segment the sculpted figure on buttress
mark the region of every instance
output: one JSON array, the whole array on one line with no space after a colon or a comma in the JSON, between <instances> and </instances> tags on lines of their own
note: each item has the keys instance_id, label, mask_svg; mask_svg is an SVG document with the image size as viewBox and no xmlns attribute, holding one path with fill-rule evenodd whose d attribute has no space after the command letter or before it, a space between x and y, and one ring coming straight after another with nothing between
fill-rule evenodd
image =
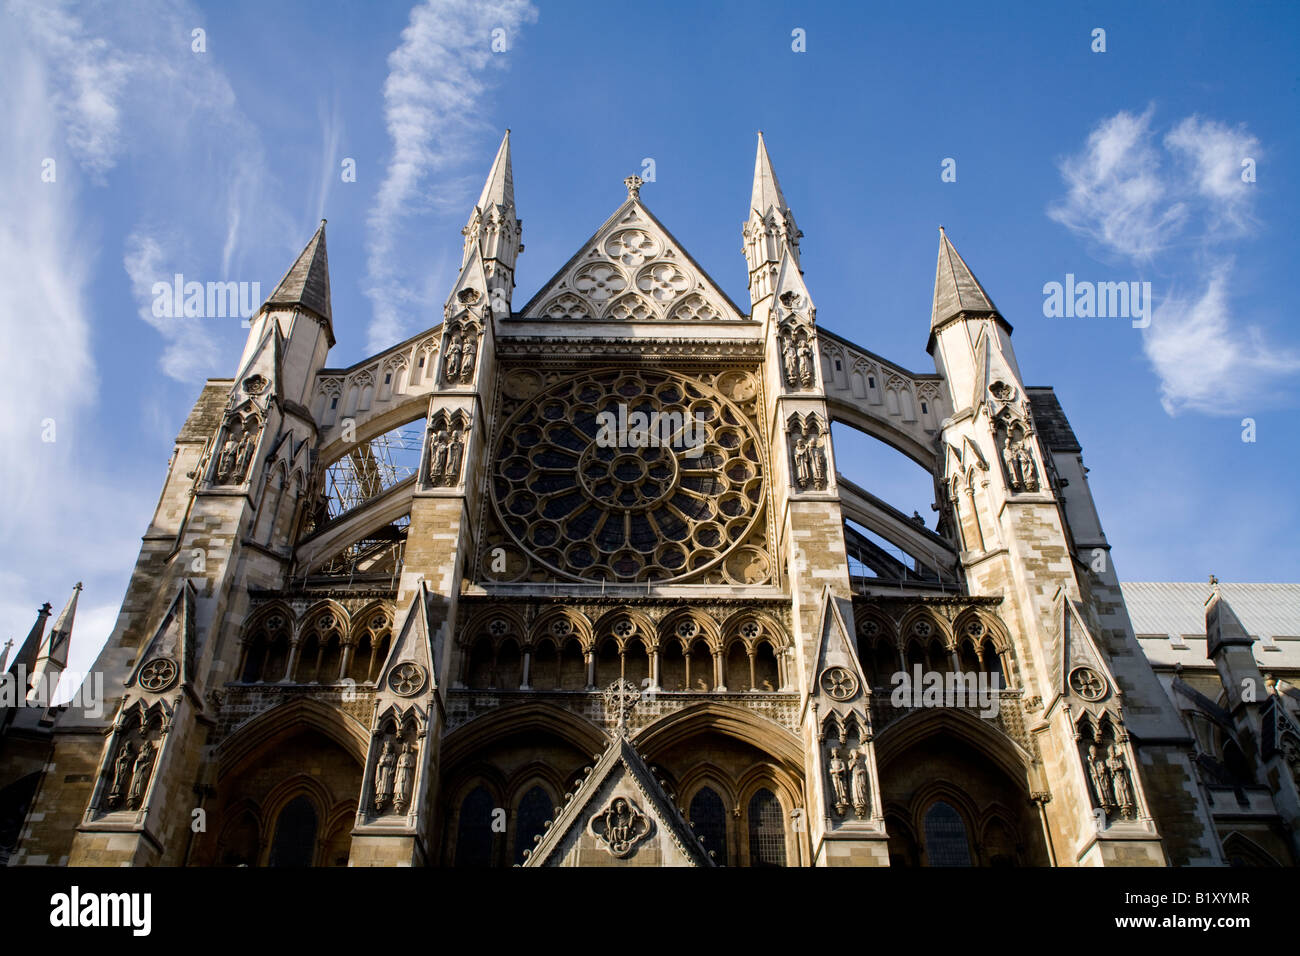
<instances>
[{"instance_id":1,"label":"sculpted figure on buttress","mask_svg":"<svg viewBox=\"0 0 1300 956\"><path fill-rule=\"evenodd\" d=\"M846 781L846 763L840 758L838 748L832 748L830 752L830 760L828 766L828 772L834 792L834 801L837 812L842 813L848 804Z\"/></svg>"},{"instance_id":2,"label":"sculpted figure on buttress","mask_svg":"<svg viewBox=\"0 0 1300 956\"><path fill-rule=\"evenodd\" d=\"M852 800L856 813L859 818L865 817L869 804L869 794L868 779L866 767L866 754L864 749L855 749L850 752L849 768Z\"/></svg>"},{"instance_id":3,"label":"sculpted figure on buttress","mask_svg":"<svg viewBox=\"0 0 1300 956\"><path fill-rule=\"evenodd\" d=\"M395 766L396 762L393 742L390 738L385 740L376 768L374 806L377 811L381 811L392 797Z\"/></svg>"}]
</instances>

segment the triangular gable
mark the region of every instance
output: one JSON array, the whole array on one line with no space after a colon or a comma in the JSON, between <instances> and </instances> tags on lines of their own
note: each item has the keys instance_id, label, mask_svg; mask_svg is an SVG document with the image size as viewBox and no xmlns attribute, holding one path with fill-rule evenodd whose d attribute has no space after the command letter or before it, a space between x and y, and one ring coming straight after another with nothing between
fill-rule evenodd
<instances>
[{"instance_id":1,"label":"triangular gable","mask_svg":"<svg viewBox=\"0 0 1300 956\"><path fill-rule=\"evenodd\" d=\"M435 631L429 619L427 584L421 579L416 593L408 607L398 629L385 665L379 677L378 686L383 694L385 687L403 697L422 696L426 693L437 690ZM418 669L413 671L408 664ZM393 677L400 667L400 673Z\"/></svg>"},{"instance_id":2,"label":"triangular gable","mask_svg":"<svg viewBox=\"0 0 1300 956\"><path fill-rule=\"evenodd\" d=\"M822 594L822 607L819 630L820 640L815 658L816 666L810 676L808 691L809 696L825 695L820 679L827 671L837 667L847 670L856 681L856 692L846 697L832 696L833 700L852 700L865 684L864 674L852 638L830 587L825 585Z\"/></svg>"},{"instance_id":3,"label":"triangular gable","mask_svg":"<svg viewBox=\"0 0 1300 956\"><path fill-rule=\"evenodd\" d=\"M138 658L138 663L127 683L128 688L134 686L147 693L161 693L171 689L179 680L185 683L192 683L195 660L195 613L196 589L192 581L186 580L171 602L152 638Z\"/></svg>"},{"instance_id":4,"label":"triangular gable","mask_svg":"<svg viewBox=\"0 0 1300 956\"><path fill-rule=\"evenodd\" d=\"M742 320L745 316L662 224L636 199L628 199L532 299L522 309L519 317L557 320L678 321Z\"/></svg>"},{"instance_id":5,"label":"triangular gable","mask_svg":"<svg viewBox=\"0 0 1300 956\"><path fill-rule=\"evenodd\" d=\"M990 405L990 418L995 420L1001 410L1021 398L1017 384L1018 379L998 345L992 344L988 325L983 325L979 333L976 345L976 374L972 399L972 407L977 408L986 403ZM1009 391L999 388L995 394L992 387L999 382L1008 387Z\"/></svg>"},{"instance_id":6,"label":"triangular gable","mask_svg":"<svg viewBox=\"0 0 1300 956\"><path fill-rule=\"evenodd\" d=\"M1056 635L1049 635L1049 641L1056 641L1049 658L1058 662L1052 679L1054 692L1090 707L1099 707L1114 704L1117 684L1084 618L1081 604L1071 599L1062 587L1055 594L1057 623Z\"/></svg>"},{"instance_id":7,"label":"triangular gable","mask_svg":"<svg viewBox=\"0 0 1300 956\"><path fill-rule=\"evenodd\" d=\"M567 798L565 805L528 855L524 867L637 865L642 866L716 866L678 808L627 737L619 731L591 770Z\"/></svg>"},{"instance_id":8,"label":"triangular gable","mask_svg":"<svg viewBox=\"0 0 1300 956\"><path fill-rule=\"evenodd\" d=\"M250 403L253 396L262 396L268 381L272 387L271 393L278 400L283 400L281 373L283 362L284 340L277 321L268 321L261 337L250 355L249 359L236 375L231 391L231 406Z\"/></svg>"}]
</instances>

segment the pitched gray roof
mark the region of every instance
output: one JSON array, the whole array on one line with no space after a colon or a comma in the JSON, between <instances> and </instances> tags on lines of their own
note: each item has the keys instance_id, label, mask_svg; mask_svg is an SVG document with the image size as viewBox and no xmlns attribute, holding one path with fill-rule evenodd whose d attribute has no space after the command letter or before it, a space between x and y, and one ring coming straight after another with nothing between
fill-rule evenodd
<instances>
[{"instance_id":1,"label":"pitched gray roof","mask_svg":"<svg viewBox=\"0 0 1300 956\"><path fill-rule=\"evenodd\" d=\"M301 305L332 323L328 262L325 235L325 220L322 220L318 229L293 265L277 285L267 300L267 304L282 305Z\"/></svg>"},{"instance_id":2,"label":"pitched gray roof","mask_svg":"<svg viewBox=\"0 0 1300 956\"><path fill-rule=\"evenodd\" d=\"M931 330L962 312L997 312L996 308L986 292L940 227L940 242L932 307Z\"/></svg>"}]
</instances>

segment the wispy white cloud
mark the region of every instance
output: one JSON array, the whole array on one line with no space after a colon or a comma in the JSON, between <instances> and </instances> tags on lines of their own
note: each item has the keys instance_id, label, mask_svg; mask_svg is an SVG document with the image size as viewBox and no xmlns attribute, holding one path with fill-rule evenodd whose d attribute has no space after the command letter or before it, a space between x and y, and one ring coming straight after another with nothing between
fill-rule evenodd
<instances>
[{"instance_id":1,"label":"wispy white cloud","mask_svg":"<svg viewBox=\"0 0 1300 956\"><path fill-rule=\"evenodd\" d=\"M1065 198L1048 209L1050 217L1073 231L1116 252L1137 259L1148 259L1167 246L1171 237L1186 218L1186 205L1170 199L1169 191L1160 174L1160 154L1155 147L1150 122L1154 110L1137 115L1122 111L1099 124L1090 134L1084 151L1061 162L1061 173L1069 189Z\"/></svg>"},{"instance_id":2,"label":"wispy white cloud","mask_svg":"<svg viewBox=\"0 0 1300 956\"><path fill-rule=\"evenodd\" d=\"M1251 160L1258 162L1261 156L1261 145L1258 139L1243 128L1234 129L1215 121L1191 115L1178 123L1164 138L1165 147L1181 159L1187 170L1187 179L1205 203L1206 221L1205 239L1212 240L1232 238L1245 234L1256 224L1253 214L1257 185L1242 179L1244 161Z\"/></svg>"},{"instance_id":3,"label":"wispy white cloud","mask_svg":"<svg viewBox=\"0 0 1300 956\"><path fill-rule=\"evenodd\" d=\"M1271 401L1279 397L1268 392L1281 378L1300 370L1300 353L1267 344L1258 328L1243 325L1232 316L1228 285L1231 263L1222 262L1214 268L1203 291L1197 296L1166 298L1156 310L1144 337L1144 349L1161 380L1162 405L1171 416L1185 410L1214 414L1235 413L1251 402Z\"/></svg>"},{"instance_id":4,"label":"wispy white cloud","mask_svg":"<svg viewBox=\"0 0 1300 956\"><path fill-rule=\"evenodd\" d=\"M1161 402L1169 415L1190 411L1212 414L1236 414L1246 409L1274 404L1285 396L1280 382L1300 370L1300 353L1268 343L1262 329L1234 314L1231 289L1234 261L1224 244L1251 237L1259 225L1254 212L1257 186L1242 179L1243 159L1260 159L1261 143L1243 127L1234 129L1216 121L1190 115L1174 125L1159 142L1152 126L1153 108L1140 115L1122 111L1098 123L1083 149L1060 163L1067 194L1048 208L1048 216L1107 252L1126 257L1138 268L1166 267L1177 284L1195 291L1168 297L1156 308L1151 324L1143 333L1143 349L1160 379Z\"/></svg>"},{"instance_id":5,"label":"wispy white cloud","mask_svg":"<svg viewBox=\"0 0 1300 956\"><path fill-rule=\"evenodd\" d=\"M327 202L334 184L340 181L341 170L339 154L344 125L339 110L339 103L336 96L331 105L327 106L323 99L319 106L319 113L322 137L321 150L321 165L315 191L314 207L316 220L326 218Z\"/></svg>"},{"instance_id":6,"label":"wispy white cloud","mask_svg":"<svg viewBox=\"0 0 1300 956\"><path fill-rule=\"evenodd\" d=\"M490 85L490 69L505 67L509 56L492 52L493 30L503 30L507 48L515 43L521 25L535 21L538 13L527 0L427 0L413 9L399 45L389 57L389 72L384 89L386 124L394 150L369 218L367 295L371 300L374 314L368 331L371 349L379 349L403 336L403 316L419 312L426 306L424 283L409 281L397 256L402 224L411 215L438 207L435 198L421 191L431 173L454 174L453 167L467 155L476 155L488 126L480 117ZM463 188L468 191L473 180L466 177Z\"/></svg>"}]
</instances>

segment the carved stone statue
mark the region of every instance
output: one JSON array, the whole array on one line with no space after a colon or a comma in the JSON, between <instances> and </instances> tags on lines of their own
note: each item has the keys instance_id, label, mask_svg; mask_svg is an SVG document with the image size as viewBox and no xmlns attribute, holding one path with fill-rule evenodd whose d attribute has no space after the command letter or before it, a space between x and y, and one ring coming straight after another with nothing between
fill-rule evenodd
<instances>
[{"instance_id":1,"label":"carved stone statue","mask_svg":"<svg viewBox=\"0 0 1300 956\"><path fill-rule=\"evenodd\" d=\"M394 788L394 808L399 813L405 812L409 801L416 760L416 745L412 744L407 744L398 760Z\"/></svg>"},{"instance_id":2,"label":"carved stone statue","mask_svg":"<svg viewBox=\"0 0 1300 956\"><path fill-rule=\"evenodd\" d=\"M589 828L601 846L616 858L624 858L630 855L637 844L649 834L652 828L650 820L629 798L615 797L603 812L598 812L589 822Z\"/></svg>"},{"instance_id":3,"label":"carved stone statue","mask_svg":"<svg viewBox=\"0 0 1300 956\"><path fill-rule=\"evenodd\" d=\"M850 750L849 769L852 800L855 812L859 819L865 818L870 802L865 749Z\"/></svg>"},{"instance_id":4,"label":"carved stone statue","mask_svg":"<svg viewBox=\"0 0 1300 956\"><path fill-rule=\"evenodd\" d=\"M391 798L393 793L394 775L396 760L392 738L385 740L381 753L376 766L374 797L374 806L376 811L381 811Z\"/></svg>"},{"instance_id":5,"label":"carved stone statue","mask_svg":"<svg viewBox=\"0 0 1300 956\"><path fill-rule=\"evenodd\" d=\"M237 448L236 459L232 481L236 483L241 482L246 478L248 464L253 452L253 435L246 431L241 438Z\"/></svg>"},{"instance_id":6,"label":"carved stone statue","mask_svg":"<svg viewBox=\"0 0 1300 956\"><path fill-rule=\"evenodd\" d=\"M467 383L472 379L474 372L477 346L474 334L465 336L460 366L460 380Z\"/></svg>"},{"instance_id":7,"label":"carved stone statue","mask_svg":"<svg viewBox=\"0 0 1300 956\"><path fill-rule=\"evenodd\" d=\"M786 386L794 388L798 385L798 356L795 347L789 335L782 336L782 349L783 369Z\"/></svg>"},{"instance_id":8,"label":"carved stone statue","mask_svg":"<svg viewBox=\"0 0 1300 956\"><path fill-rule=\"evenodd\" d=\"M226 483L232 475L237 455L237 444L233 435L228 435L223 445L218 458L218 464L216 472L217 483Z\"/></svg>"},{"instance_id":9,"label":"carved stone statue","mask_svg":"<svg viewBox=\"0 0 1300 956\"><path fill-rule=\"evenodd\" d=\"M454 430L450 437L447 451L446 466L446 484L455 485L459 479L464 444L460 430Z\"/></svg>"},{"instance_id":10,"label":"carved stone statue","mask_svg":"<svg viewBox=\"0 0 1300 956\"><path fill-rule=\"evenodd\" d=\"M150 778L155 751L154 745L147 740L142 746L134 762L130 794L128 800L128 806L132 809L139 809L143 801Z\"/></svg>"},{"instance_id":11,"label":"carved stone statue","mask_svg":"<svg viewBox=\"0 0 1300 956\"><path fill-rule=\"evenodd\" d=\"M846 764L839 756L839 748L832 748L830 752L830 760L828 766L828 772L833 788L836 813L843 814L848 805L848 799L846 783Z\"/></svg>"},{"instance_id":12,"label":"carved stone statue","mask_svg":"<svg viewBox=\"0 0 1300 956\"><path fill-rule=\"evenodd\" d=\"M446 430L439 430L434 437L430 449L429 477L431 484L437 485L441 484L446 471L449 446L449 439Z\"/></svg>"},{"instance_id":13,"label":"carved stone statue","mask_svg":"<svg viewBox=\"0 0 1300 956\"><path fill-rule=\"evenodd\" d=\"M1113 789L1115 801L1124 817L1129 818L1135 814L1135 802L1124 759L1117 743L1111 743L1106 763Z\"/></svg>"},{"instance_id":14,"label":"carved stone statue","mask_svg":"<svg viewBox=\"0 0 1300 956\"><path fill-rule=\"evenodd\" d=\"M108 806L112 808L122 801L127 789L134 758L134 749L130 741L126 740L122 744L114 764L114 773L108 797Z\"/></svg>"},{"instance_id":15,"label":"carved stone statue","mask_svg":"<svg viewBox=\"0 0 1300 956\"><path fill-rule=\"evenodd\" d=\"M1102 809L1108 810L1114 806L1109 769L1105 758L1097 744L1089 744L1087 759L1089 774Z\"/></svg>"},{"instance_id":16,"label":"carved stone statue","mask_svg":"<svg viewBox=\"0 0 1300 956\"><path fill-rule=\"evenodd\" d=\"M796 482L800 489L807 488L812 479L812 465L807 440L799 436L794 442L794 462Z\"/></svg>"},{"instance_id":17,"label":"carved stone statue","mask_svg":"<svg viewBox=\"0 0 1300 956\"><path fill-rule=\"evenodd\" d=\"M818 489L825 489L827 480L827 463L825 453L820 438L810 438L808 444L813 482Z\"/></svg>"},{"instance_id":18,"label":"carved stone statue","mask_svg":"<svg viewBox=\"0 0 1300 956\"><path fill-rule=\"evenodd\" d=\"M1012 445L1010 433L1005 438L1001 454L1005 465L1009 484L1012 489L1017 491L1022 490L1023 486L1019 471L1019 464L1015 449Z\"/></svg>"},{"instance_id":19,"label":"carved stone statue","mask_svg":"<svg viewBox=\"0 0 1300 956\"><path fill-rule=\"evenodd\" d=\"M799 378L802 385L808 388L814 384L814 376L812 351L808 342L804 341L798 346L799 370Z\"/></svg>"},{"instance_id":20,"label":"carved stone statue","mask_svg":"<svg viewBox=\"0 0 1300 956\"><path fill-rule=\"evenodd\" d=\"M1027 440L1021 439L1015 447L1015 457L1021 480L1027 491L1038 491L1038 481L1033 456L1029 449Z\"/></svg>"},{"instance_id":21,"label":"carved stone statue","mask_svg":"<svg viewBox=\"0 0 1300 956\"><path fill-rule=\"evenodd\" d=\"M462 348L458 338L453 336L448 339L444 363L444 370L447 383L456 382L460 369L460 359Z\"/></svg>"}]
</instances>

